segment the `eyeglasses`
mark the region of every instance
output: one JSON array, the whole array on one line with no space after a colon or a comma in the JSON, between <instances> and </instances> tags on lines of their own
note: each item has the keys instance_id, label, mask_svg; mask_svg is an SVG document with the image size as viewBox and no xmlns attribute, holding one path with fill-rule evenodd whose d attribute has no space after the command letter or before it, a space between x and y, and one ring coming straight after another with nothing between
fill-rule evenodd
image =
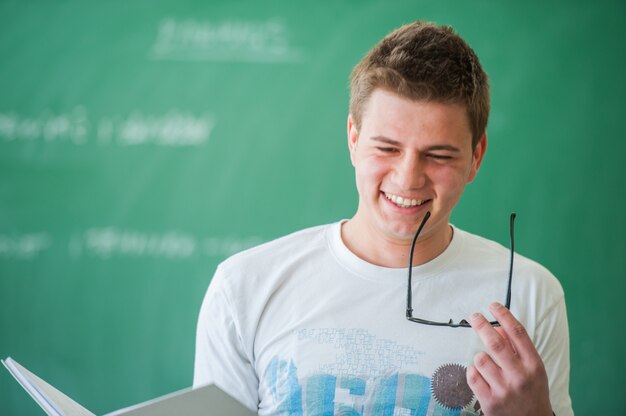
<instances>
[{"instance_id":1,"label":"eyeglasses","mask_svg":"<svg viewBox=\"0 0 626 416\"><path fill-rule=\"evenodd\" d=\"M412 262L415 245L418 237L431 214L428 210L413 239L410 251L408 267L407 307L406 312L406 317L409 321L421 324L436 326L445 326L454 328L463 327L471 327L467 320L463 319L456 324L451 318L448 322L437 322L413 317L412 298ZM513 267L514 251L514 222L516 214L511 212L510 221L510 256L508 284L505 307L510 310L511 296L511 287ZM500 325L496 320L489 323L493 326L498 326Z\"/></svg>"}]
</instances>

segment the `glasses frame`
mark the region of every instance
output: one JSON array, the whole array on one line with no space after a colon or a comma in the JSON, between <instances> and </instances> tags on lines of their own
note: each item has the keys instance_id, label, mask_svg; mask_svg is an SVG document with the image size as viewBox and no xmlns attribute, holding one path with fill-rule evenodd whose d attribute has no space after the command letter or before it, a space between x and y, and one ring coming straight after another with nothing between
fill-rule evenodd
<instances>
[{"instance_id":1,"label":"glasses frame","mask_svg":"<svg viewBox=\"0 0 626 416\"><path fill-rule=\"evenodd\" d=\"M409 257L408 268L407 301L406 316L407 320L420 324L435 326L443 326L455 328L463 327L464 328L470 328L471 326L467 320L463 319L456 324L451 318L448 322L437 322L413 317L412 298L412 267L414 250L416 242L425 224L431 215L430 211L427 211L412 241ZM514 250L514 221L517 214L513 212L510 216L510 256L508 280L508 285L507 289L505 307L510 310L511 300L511 287L513 270ZM489 321L490 324L495 327L500 326L499 321Z\"/></svg>"}]
</instances>

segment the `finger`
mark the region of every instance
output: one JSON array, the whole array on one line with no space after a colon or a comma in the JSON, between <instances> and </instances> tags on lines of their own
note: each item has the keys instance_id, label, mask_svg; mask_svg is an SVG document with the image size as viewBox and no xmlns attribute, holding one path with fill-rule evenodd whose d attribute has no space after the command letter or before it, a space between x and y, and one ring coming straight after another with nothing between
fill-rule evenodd
<instances>
[{"instance_id":1,"label":"finger","mask_svg":"<svg viewBox=\"0 0 626 416\"><path fill-rule=\"evenodd\" d=\"M484 344L495 359L501 366L509 368L516 366L517 355L509 342L495 329L483 315L479 313L475 313L470 316L470 324L474 330L479 336Z\"/></svg>"},{"instance_id":2,"label":"finger","mask_svg":"<svg viewBox=\"0 0 626 416\"><path fill-rule=\"evenodd\" d=\"M502 329L505 333L514 350L523 358L527 358L529 357L536 358L538 355L533 343L524 327L507 308L498 303L493 303L488 307L493 315L500 324Z\"/></svg>"},{"instance_id":3,"label":"finger","mask_svg":"<svg viewBox=\"0 0 626 416\"><path fill-rule=\"evenodd\" d=\"M474 357L474 367L480 374L490 387L492 391L497 389L497 387L503 385L504 378L503 377L502 370L492 358L486 352L479 352Z\"/></svg>"},{"instance_id":4,"label":"finger","mask_svg":"<svg viewBox=\"0 0 626 416\"><path fill-rule=\"evenodd\" d=\"M494 327L494 328L498 333L507 343L516 355L517 353L517 352L514 346L511 342L506 332L502 327L498 326L499 327Z\"/></svg>"},{"instance_id":5,"label":"finger","mask_svg":"<svg viewBox=\"0 0 626 416\"><path fill-rule=\"evenodd\" d=\"M475 367L470 365L466 372L466 377L468 385L476 396L479 402L488 402L491 395L491 390L489 385L479 372Z\"/></svg>"}]
</instances>

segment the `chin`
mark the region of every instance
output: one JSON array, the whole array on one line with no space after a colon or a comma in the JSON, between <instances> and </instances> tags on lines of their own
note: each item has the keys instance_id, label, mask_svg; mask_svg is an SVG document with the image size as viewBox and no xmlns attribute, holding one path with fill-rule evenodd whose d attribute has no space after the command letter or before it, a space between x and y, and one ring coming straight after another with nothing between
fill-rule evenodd
<instances>
[{"instance_id":1,"label":"chin","mask_svg":"<svg viewBox=\"0 0 626 416\"><path fill-rule=\"evenodd\" d=\"M387 228L387 234L395 240L406 242L411 242L419 225L417 223L412 225L407 225L400 227Z\"/></svg>"}]
</instances>

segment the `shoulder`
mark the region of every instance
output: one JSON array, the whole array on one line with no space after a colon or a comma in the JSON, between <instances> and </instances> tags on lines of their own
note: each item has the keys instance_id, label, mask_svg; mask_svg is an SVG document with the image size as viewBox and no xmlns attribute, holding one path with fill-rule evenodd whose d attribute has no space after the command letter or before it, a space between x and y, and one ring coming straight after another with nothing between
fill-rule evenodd
<instances>
[{"instance_id":1,"label":"shoulder","mask_svg":"<svg viewBox=\"0 0 626 416\"><path fill-rule=\"evenodd\" d=\"M248 249L232 256L224 261L218 266L209 286L205 303L210 303L217 297L228 307L230 315L246 343L246 348L251 349L259 322L269 302L283 289L296 278L303 275L303 269L308 270L319 262L328 252L327 234L331 231L332 224L304 229Z\"/></svg>"},{"instance_id":2,"label":"shoulder","mask_svg":"<svg viewBox=\"0 0 626 416\"><path fill-rule=\"evenodd\" d=\"M328 237L335 223L317 226L300 230L235 254L218 265L211 284L231 288L225 290L242 293L247 288L254 288L256 296L261 287L276 285L293 274L296 270L300 270L304 264L308 264L319 261L320 257L329 253Z\"/></svg>"},{"instance_id":3,"label":"shoulder","mask_svg":"<svg viewBox=\"0 0 626 416\"><path fill-rule=\"evenodd\" d=\"M326 224L300 230L253 247L238 253L230 257L221 263L218 268L225 272L236 270L246 269L250 267L256 267L280 260L285 261L291 257L303 251L309 251L317 249L326 245L326 235L330 228L334 224Z\"/></svg>"}]
</instances>

